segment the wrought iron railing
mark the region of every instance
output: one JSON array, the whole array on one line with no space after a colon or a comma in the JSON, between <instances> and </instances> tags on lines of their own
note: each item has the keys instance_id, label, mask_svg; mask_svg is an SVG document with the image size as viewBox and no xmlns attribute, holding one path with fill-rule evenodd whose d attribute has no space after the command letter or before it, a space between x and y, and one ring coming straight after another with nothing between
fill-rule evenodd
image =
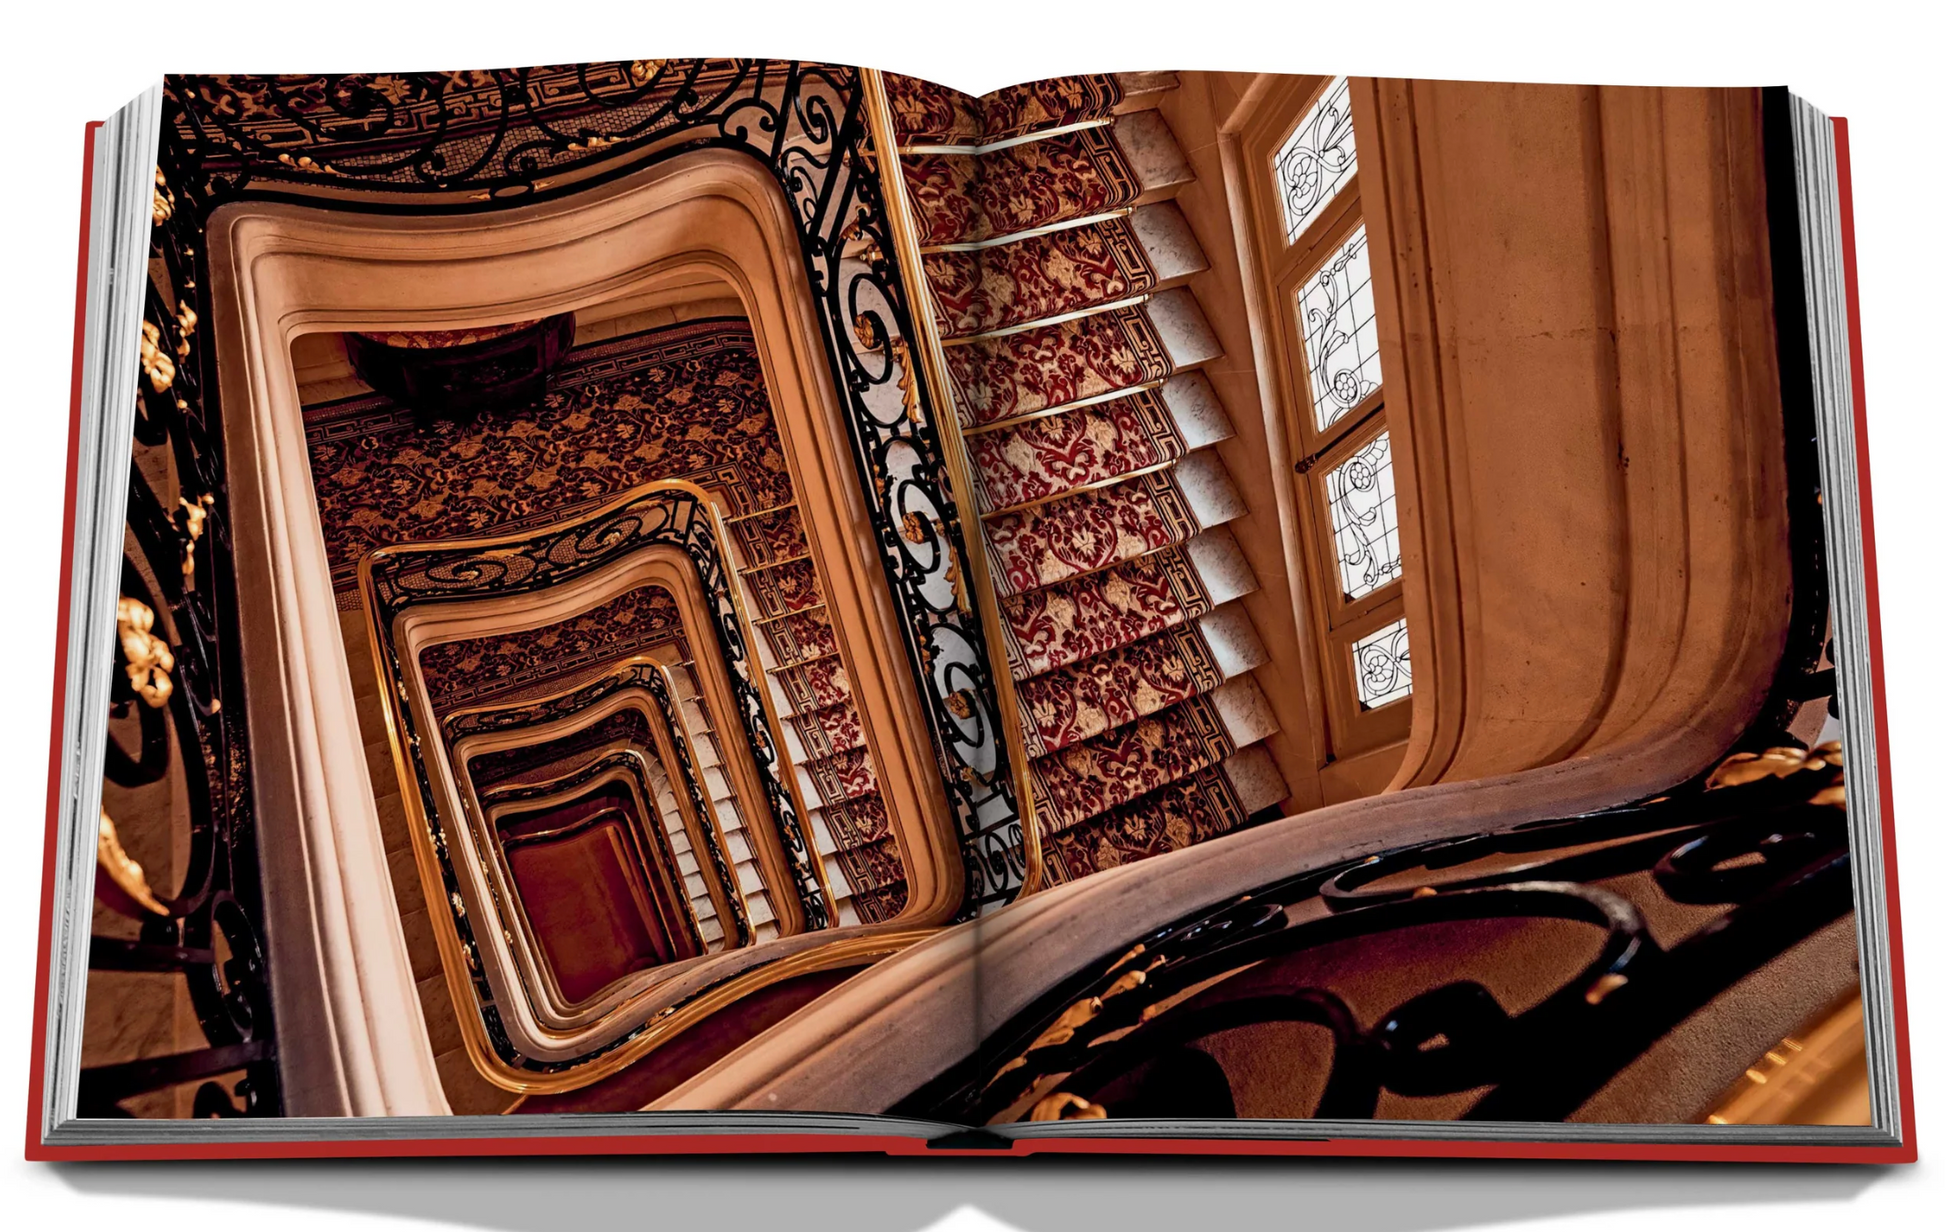
<instances>
[{"instance_id":1,"label":"wrought iron railing","mask_svg":"<svg viewBox=\"0 0 1946 1232\"><path fill-rule=\"evenodd\" d=\"M166 782L180 789L183 811L155 804L122 822L160 831L187 825L185 867L175 892L163 893L128 854L109 808L102 809L97 849L97 899L138 925L136 938L97 934L90 939L89 970L182 976L205 1045L170 1054L89 1065L85 1049L77 1109L83 1117L126 1116L131 1098L194 1084L192 1116L273 1116L282 1112L256 844L221 434L208 393L213 384L212 355L203 332L199 222L185 215L171 186L157 173L151 250L160 267L151 279L145 315L127 524L131 551L124 559L111 713L140 731L136 749L122 747L111 728L102 771L108 783L131 791ZM111 998L112 987L91 978L87 997Z\"/></svg>"},{"instance_id":2,"label":"wrought iron railing","mask_svg":"<svg viewBox=\"0 0 1946 1232\"><path fill-rule=\"evenodd\" d=\"M624 62L473 73L279 77L181 77L168 80L162 164L175 186L175 211L200 220L223 203L247 199L301 199L312 204L431 213L485 210L570 192L689 150L724 147L753 155L774 175L790 205L831 371L844 400L853 461L956 822L967 880L962 914L1012 899L1028 870L997 688L996 662L964 578L968 539L949 477L953 455L941 441L940 380L914 361L914 318L876 167L896 154L873 143L857 69L792 62L689 60Z\"/></svg>"}]
</instances>

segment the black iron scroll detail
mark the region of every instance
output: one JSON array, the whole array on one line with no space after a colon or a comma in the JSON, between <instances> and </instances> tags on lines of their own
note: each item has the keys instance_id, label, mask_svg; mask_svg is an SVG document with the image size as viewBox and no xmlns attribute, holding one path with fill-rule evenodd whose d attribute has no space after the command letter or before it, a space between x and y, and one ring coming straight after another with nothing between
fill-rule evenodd
<instances>
[{"instance_id":1,"label":"black iron scroll detail","mask_svg":"<svg viewBox=\"0 0 1946 1232\"><path fill-rule=\"evenodd\" d=\"M77 1106L82 1117L128 1117L123 1101L152 1092L196 1083L191 1116L275 1116L282 1112L245 718L243 675L235 630L235 584L219 433L207 403L211 359L198 310L198 230L166 208L174 195L159 181L151 250L161 269L151 281L145 311L127 525L133 553L124 557L111 715L136 722L137 744L126 749L111 729L102 769L108 783L136 789L176 775L186 806L188 842L186 868L173 895L150 885L132 865L120 866L139 893L118 892L111 867L122 853L105 809L99 877L102 902L141 925L136 939L95 934L90 941L89 970L182 975L206 1044L199 1049L82 1069ZM218 1079L241 1072L228 1088Z\"/></svg>"},{"instance_id":2,"label":"black iron scroll detail","mask_svg":"<svg viewBox=\"0 0 1946 1232\"><path fill-rule=\"evenodd\" d=\"M1557 1121L1566 1118L1682 1020L1852 908L1841 754L1823 747L1779 759L1796 771L1568 819L1409 846L1293 878L1156 931L1044 995L989 1039L979 1052L904 1101L894 1112L986 1124L997 1116L1025 1116L1060 1093L1041 1115L1060 1116L1079 1108L1114 1117L1234 1117L1230 1086L1221 1064L1192 1045L1225 1030L1266 1023L1308 1023L1331 1031L1330 1059L1316 1106L1291 1115L1369 1119L1383 1090L1410 1098L1484 1091L1462 1115L1473 1120ZM1362 1026L1327 979L1282 975L1277 964L1335 944L1454 923L1543 919L1585 925L1597 942L1524 1011L1509 1012L1493 989L1468 978L1433 983ZM1666 947L1649 933L1641 907L1615 883L1646 875L1648 890L1674 902L1720 909L1713 919Z\"/></svg>"},{"instance_id":3,"label":"black iron scroll detail","mask_svg":"<svg viewBox=\"0 0 1946 1232\"><path fill-rule=\"evenodd\" d=\"M996 721L995 668L959 572L967 530L951 495L942 445L934 424L943 400L909 356L915 335L875 170L872 148L858 70L843 66L747 60L670 60L454 73L285 77L176 77L166 83L163 167L180 186L178 208L202 218L219 205L242 199L288 199L367 210L468 211L559 195L691 150L723 147L755 156L776 178L790 205L832 375L847 404L852 455L957 825L968 883L962 915L1013 898L1025 875L1019 814ZM914 540L901 532L916 524L931 532Z\"/></svg>"}]
</instances>

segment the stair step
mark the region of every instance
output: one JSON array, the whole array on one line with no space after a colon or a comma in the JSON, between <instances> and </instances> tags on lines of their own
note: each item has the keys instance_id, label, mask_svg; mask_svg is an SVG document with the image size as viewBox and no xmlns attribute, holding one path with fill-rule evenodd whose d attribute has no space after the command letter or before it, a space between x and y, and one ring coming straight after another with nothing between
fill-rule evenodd
<instances>
[{"instance_id":1,"label":"stair step","mask_svg":"<svg viewBox=\"0 0 1946 1232\"><path fill-rule=\"evenodd\" d=\"M1207 268L1207 261L1178 206L1165 202L1077 227L1063 229L999 247L933 253L923 258L941 334L949 341L1031 327L1034 323L1102 307L1174 285Z\"/></svg>"},{"instance_id":2,"label":"stair step","mask_svg":"<svg viewBox=\"0 0 1946 1232\"><path fill-rule=\"evenodd\" d=\"M793 504L741 518L729 527L730 535L741 557L740 572L755 568L779 566L784 562L799 563L808 553L808 544L803 534L798 510Z\"/></svg>"},{"instance_id":3,"label":"stair step","mask_svg":"<svg viewBox=\"0 0 1946 1232\"><path fill-rule=\"evenodd\" d=\"M1206 377L1194 372L1172 378L1155 389L1146 389L1094 405L968 434L967 443L974 466L982 511L990 513L1038 501L1178 459L1192 451L1228 438L1235 433Z\"/></svg>"},{"instance_id":4,"label":"stair step","mask_svg":"<svg viewBox=\"0 0 1946 1232\"><path fill-rule=\"evenodd\" d=\"M757 633L770 651L766 665L769 670L778 671L837 654L836 639L824 610L818 609L791 614L758 626Z\"/></svg>"},{"instance_id":5,"label":"stair step","mask_svg":"<svg viewBox=\"0 0 1946 1232\"><path fill-rule=\"evenodd\" d=\"M830 757L799 762L800 786L806 798L807 807L815 809L830 803L838 803L877 791L877 782L868 751L862 747L834 754Z\"/></svg>"},{"instance_id":6,"label":"stair step","mask_svg":"<svg viewBox=\"0 0 1946 1232\"><path fill-rule=\"evenodd\" d=\"M1160 292L1145 303L947 348L946 358L963 424L972 427L1083 405L1129 392L1221 357L1222 349L1192 293L1185 287Z\"/></svg>"},{"instance_id":7,"label":"stair step","mask_svg":"<svg viewBox=\"0 0 1946 1232\"><path fill-rule=\"evenodd\" d=\"M941 146L973 152L992 144L1068 128L1076 124L1106 121L1129 94L1111 74L1089 74L1012 85L979 98L928 81L887 73L885 79L896 133L901 146ZM1130 75L1144 96L1154 93L1151 75Z\"/></svg>"},{"instance_id":8,"label":"stair step","mask_svg":"<svg viewBox=\"0 0 1946 1232\"><path fill-rule=\"evenodd\" d=\"M855 708L848 702L794 715L784 723L787 752L792 761L800 764L831 757L835 754L864 747L865 739Z\"/></svg>"},{"instance_id":9,"label":"stair step","mask_svg":"<svg viewBox=\"0 0 1946 1232\"><path fill-rule=\"evenodd\" d=\"M1038 818L1044 833L1055 833L1110 811L1164 785L1222 761L1242 747L1259 741L1277 729L1266 699L1252 677L1245 676L1128 725L1036 760L1032 765Z\"/></svg>"},{"instance_id":10,"label":"stair step","mask_svg":"<svg viewBox=\"0 0 1946 1232\"><path fill-rule=\"evenodd\" d=\"M833 655L773 671L771 678L787 704L779 708L781 714L790 715L844 702L851 697L849 681L840 659Z\"/></svg>"},{"instance_id":11,"label":"stair step","mask_svg":"<svg viewBox=\"0 0 1946 1232\"><path fill-rule=\"evenodd\" d=\"M1220 604L1257 589L1257 583L1232 533L1224 527L1199 534L1179 547L1168 548L1101 571L1002 600L1010 669L1016 679L1024 680L1115 649L1204 614Z\"/></svg>"},{"instance_id":12,"label":"stair step","mask_svg":"<svg viewBox=\"0 0 1946 1232\"><path fill-rule=\"evenodd\" d=\"M1123 726L1193 696L1209 692L1266 661L1267 654L1242 606L1232 604L1194 621L1184 623L1140 641L1022 683L1019 695L1029 756L1038 757Z\"/></svg>"},{"instance_id":13,"label":"stair step","mask_svg":"<svg viewBox=\"0 0 1946 1232\"><path fill-rule=\"evenodd\" d=\"M1210 767L1163 786L1101 816L1045 838L1044 849L1050 882L1058 884L1108 868L1205 842L1241 828L1252 814L1283 799L1289 792L1264 746L1255 744Z\"/></svg>"},{"instance_id":14,"label":"stair step","mask_svg":"<svg viewBox=\"0 0 1946 1232\"><path fill-rule=\"evenodd\" d=\"M753 617L761 619L769 618L815 606L824 601L818 585L815 565L810 560L796 560L770 568L742 572L740 576L751 601Z\"/></svg>"},{"instance_id":15,"label":"stair step","mask_svg":"<svg viewBox=\"0 0 1946 1232\"><path fill-rule=\"evenodd\" d=\"M1115 120L1112 126L1086 129L977 156L961 154L909 155L902 158L902 169L920 226L922 246L1004 244L1047 228L1166 199L1195 177L1166 123L1155 111L1142 111Z\"/></svg>"},{"instance_id":16,"label":"stair step","mask_svg":"<svg viewBox=\"0 0 1946 1232\"><path fill-rule=\"evenodd\" d=\"M1110 566L1181 542L1248 512L1213 450L1193 454L1165 470L1142 475L987 520L985 530L996 590L1001 596L1017 594Z\"/></svg>"},{"instance_id":17,"label":"stair step","mask_svg":"<svg viewBox=\"0 0 1946 1232\"><path fill-rule=\"evenodd\" d=\"M890 825L882 797L874 792L845 801L828 803L819 811L819 823L830 837L833 851L839 852L884 839L890 834Z\"/></svg>"}]
</instances>

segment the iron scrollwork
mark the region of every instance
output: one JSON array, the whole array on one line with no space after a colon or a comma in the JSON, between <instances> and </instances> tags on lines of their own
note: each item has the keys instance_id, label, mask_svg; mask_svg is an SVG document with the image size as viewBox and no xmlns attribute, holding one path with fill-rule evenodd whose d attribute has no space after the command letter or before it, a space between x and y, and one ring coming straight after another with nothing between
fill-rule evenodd
<instances>
[{"instance_id":1,"label":"iron scrollwork","mask_svg":"<svg viewBox=\"0 0 1946 1232\"><path fill-rule=\"evenodd\" d=\"M968 881L963 914L1012 899L1024 879L1021 826L995 716L994 666L960 576L966 530L951 495L935 417L943 401L909 357L913 326L875 173L876 159L895 155L872 148L858 70L841 66L745 59L618 62L469 73L171 78L166 92L164 154L172 218L202 217L229 200L276 198L389 210L465 211L558 195L693 149L728 148L754 155L773 173L789 201L832 372L847 401L852 452L957 824ZM899 533L916 516L936 530L921 543Z\"/></svg>"},{"instance_id":2,"label":"iron scrollwork","mask_svg":"<svg viewBox=\"0 0 1946 1232\"><path fill-rule=\"evenodd\" d=\"M98 895L105 906L137 923L135 937L97 934L90 939L89 969L183 976L205 1045L187 1051L83 1068L77 1109L83 1117L127 1117L125 1100L195 1083L191 1112L195 1117L280 1115L282 1106L269 978L263 944L263 913L235 617L235 592L220 439L207 394L211 355L199 333L198 227L174 209L174 194L158 171L151 251L160 266L150 283L143 335L127 525L132 552L124 560L111 714L136 723L137 743L131 750L111 731L102 768L108 784L138 790L176 776L186 808L188 853L175 891L155 887L122 847L122 834L106 809L100 817Z\"/></svg>"},{"instance_id":3,"label":"iron scrollwork","mask_svg":"<svg viewBox=\"0 0 1946 1232\"><path fill-rule=\"evenodd\" d=\"M1577 817L1404 847L1301 875L1156 931L1048 994L993 1036L980 1052L910 1098L895 1112L983 1123L1085 1117L1235 1117L1231 1088L1222 1063L1195 1045L1223 1032L1269 1024L1306 1024L1329 1033L1329 1061L1312 1106L1286 1115L1336 1119L1370 1119L1384 1092L1409 1098L1479 1096L1456 1114L1467 1120L1556 1121L1569 1117L1674 1026L1852 908L1841 751L1834 745L1736 755L1707 780L1649 802ZM1595 941L1525 1005L1510 1011L1502 993L1471 979L1429 975L1425 986L1363 1023L1324 967L1304 967L1307 958L1343 942L1373 943L1429 927L1546 920L1588 929ZM1649 930L1640 892L1713 912L1710 920L1664 945ZM1626 877L1653 889L1618 891Z\"/></svg>"}]
</instances>

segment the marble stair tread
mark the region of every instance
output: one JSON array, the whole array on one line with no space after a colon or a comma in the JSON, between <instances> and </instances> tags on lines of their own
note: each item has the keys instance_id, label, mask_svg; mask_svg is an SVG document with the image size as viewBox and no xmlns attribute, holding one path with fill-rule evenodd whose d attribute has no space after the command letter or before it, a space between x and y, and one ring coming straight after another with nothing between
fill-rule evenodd
<instances>
[{"instance_id":1,"label":"marble stair tread","mask_svg":"<svg viewBox=\"0 0 1946 1232\"><path fill-rule=\"evenodd\" d=\"M934 253L923 258L941 334L949 341L1029 328L1062 316L1093 310L1171 287L1208 268L1207 260L1179 208L1172 202L1160 202L1127 214L1055 231L998 247Z\"/></svg>"},{"instance_id":2,"label":"marble stair tread","mask_svg":"<svg viewBox=\"0 0 1946 1232\"><path fill-rule=\"evenodd\" d=\"M1168 548L1095 573L1001 600L1011 673L1022 681L1125 645L1206 613L1217 606L1255 590L1258 586L1238 543L1226 527L1200 533L1179 547Z\"/></svg>"},{"instance_id":3,"label":"marble stair tread","mask_svg":"<svg viewBox=\"0 0 1946 1232\"><path fill-rule=\"evenodd\" d=\"M947 347L946 359L963 425L970 428L1107 399L1168 378L1221 357L1223 351L1192 292L1184 286L1162 291L1141 305L1118 308L1032 329Z\"/></svg>"},{"instance_id":4,"label":"marble stair tread","mask_svg":"<svg viewBox=\"0 0 1946 1232\"><path fill-rule=\"evenodd\" d=\"M1178 624L1144 639L1022 683L1018 689L1029 757L1038 757L1146 717L1187 698L1210 691L1264 663L1268 656L1246 612L1236 603L1189 622Z\"/></svg>"},{"instance_id":5,"label":"marble stair tread","mask_svg":"<svg viewBox=\"0 0 1946 1232\"><path fill-rule=\"evenodd\" d=\"M967 436L983 511L992 512L1038 501L1175 460L1193 451L1229 438L1235 433L1205 375L1191 371L1154 387L1099 403Z\"/></svg>"},{"instance_id":6,"label":"marble stair tread","mask_svg":"<svg viewBox=\"0 0 1946 1232\"><path fill-rule=\"evenodd\" d=\"M1005 244L1050 227L1167 199L1195 177L1166 123L1157 111L1145 110L1118 118L1109 127L1087 129L980 155L956 154L908 155L900 160L924 246Z\"/></svg>"},{"instance_id":7,"label":"marble stair tread","mask_svg":"<svg viewBox=\"0 0 1946 1232\"><path fill-rule=\"evenodd\" d=\"M1223 763L1224 772L1239 796L1247 816L1275 806L1289 797L1289 787L1269 750L1259 742L1242 749Z\"/></svg>"},{"instance_id":8,"label":"marble stair tread","mask_svg":"<svg viewBox=\"0 0 1946 1232\"><path fill-rule=\"evenodd\" d=\"M984 527L997 595L1013 595L1101 569L1184 541L1248 512L1220 460L1210 449L1190 455L1164 471L1152 472L987 520Z\"/></svg>"}]
</instances>

